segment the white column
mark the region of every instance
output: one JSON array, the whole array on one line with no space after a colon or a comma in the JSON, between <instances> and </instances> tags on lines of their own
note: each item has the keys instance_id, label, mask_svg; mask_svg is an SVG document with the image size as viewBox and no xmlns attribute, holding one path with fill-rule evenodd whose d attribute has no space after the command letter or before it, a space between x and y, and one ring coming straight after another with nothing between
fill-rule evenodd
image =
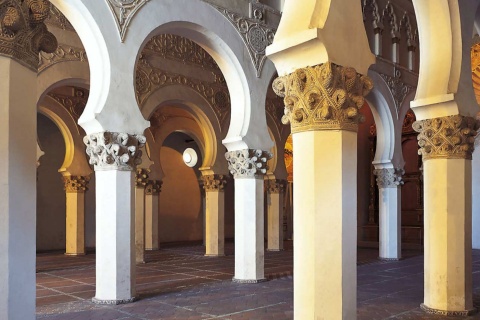
<instances>
[{"instance_id":1,"label":"white column","mask_svg":"<svg viewBox=\"0 0 480 320\"><path fill-rule=\"evenodd\" d=\"M145 189L148 182L148 176L149 170L141 168L137 168L135 178L135 237L136 259L136 263L145 263L145 199Z\"/></svg>"},{"instance_id":2,"label":"white column","mask_svg":"<svg viewBox=\"0 0 480 320\"><path fill-rule=\"evenodd\" d=\"M159 194L161 190L162 181L150 180L147 185L145 191L145 250L159 250L159 232L158 234L159 222L158 218L159 216Z\"/></svg>"},{"instance_id":3,"label":"white column","mask_svg":"<svg viewBox=\"0 0 480 320\"><path fill-rule=\"evenodd\" d=\"M377 178L377 183L379 190L379 258L385 260L399 260L401 257L401 191L403 169L387 168L373 170Z\"/></svg>"},{"instance_id":4,"label":"white column","mask_svg":"<svg viewBox=\"0 0 480 320\"><path fill-rule=\"evenodd\" d=\"M476 144L472 159L472 241L473 249L480 249L480 148L478 145L479 141L478 139L474 142Z\"/></svg>"},{"instance_id":5,"label":"white column","mask_svg":"<svg viewBox=\"0 0 480 320\"><path fill-rule=\"evenodd\" d=\"M145 142L145 137L138 135L131 135L124 133L105 132L87 136L84 140L87 146L87 153L90 157L90 163L95 164L96 184L96 294L92 301L99 304L118 304L132 302L135 297L135 258L134 225L135 221L134 210L134 166L140 162L141 151L137 151Z\"/></svg>"},{"instance_id":6,"label":"white column","mask_svg":"<svg viewBox=\"0 0 480 320\"><path fill-rule=\"evenodd\" d=\"M224 190L226 182L226 176L217 174L211 174L202 176L203 183L203 187L205 191L205 238L206 256L221 256L225 255L224 250L225 237L224 234L224 215L225 211Z\"/></svg>"},{"instance_id":7,"label":"white column","mask_svg":"<svg viewBox=\"0 0 480 320\"><path fill-rule=\"evenodd\" d=\"M37 73L9 58L0 56L0 112L0 247L0 319L17 320L35 320L35 305L36 285L35 281L36 225L36 105L36 81Z\"/></svg>"},{"instance_id":8,"label":"white column","mask_svg":"<svg viewBox=\"0 0 480 320\"><path fill-rule=\"evenodd\" d=\"M235 273L233 281L243 283L254 283L265 281L264 270L264 175L266 172L266 166L267 160L272 157L270 153L260 150L247 149L235 151L227 152L226 157L229 163L229 169L235 179Z\"/></svg>"},{"instance_id":9,"label":"white column","mask_svg":"<svg viewBox=\"0 0 480 320\"><path fill-rule=\"evenodd\" d=\"M458 115L414 122L413 128L419 133L418 138L421 152L423 156L424 185L424 301L421 308L430 313L446 315L468 315L474 311L472 297L472 215L472 199L471 160L475 130L475 119Z\"/></svg>"},{"instance_id":10,"label":"white column","mask_svg":"<svg viewBox=\"0 0 480 320\"><path fill-rule=\"evenodd\" d=\"M285 100L285 115L281 121L291 123L293 141L294 175L294 318L298 320L309 319L356 319L357 291L357 242L357 129L361 116L358 111L364 104L364 97L373 86L371 80L359 74L352 68L344 67L329 63L299 69L288 75L276 79L273 84L274 91Z\"/></svg>"},{"instance_id":11,"label":"white column","mask_svg":"<svg viewBox=\"0 0 480 320\"><path fill-rule=\"evenodd\" d=\"M267 211L268 216L267 219L268 223L267 230L268 230L267 237L268 240L267 245L267 251L283 251L283 245L284 234L283 227L283 212L284 196L286 185L286 180L276 179L268 179L264 181L267 185Z\"/></svg>"},{"instance_id":12,"label":"white column","mask_svg":"<svg viewBox=\"0 0 480 320\"><path fill-rule=\"evenodd\" d=\"M85 255L85 193L87 189L88 182L91 178L74 175L66 175L63 178L65 186L66 196L66 255Z\"/></svg>"}]
</instances>

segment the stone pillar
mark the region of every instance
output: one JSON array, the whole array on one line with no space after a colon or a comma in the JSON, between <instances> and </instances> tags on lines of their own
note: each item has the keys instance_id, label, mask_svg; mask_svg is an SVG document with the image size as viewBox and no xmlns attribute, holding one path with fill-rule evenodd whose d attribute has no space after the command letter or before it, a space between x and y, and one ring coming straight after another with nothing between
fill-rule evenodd
<instances>
[{"instance_id":1,"label":"stone pillar","mask_svg":"<svg viewBox=\"0 0 480 320\"><path fill-rule=\"evenodd\" d=\"M402 176L404 173L404 169L386 168L381 169L375 169L373 173L377 177L376 179L379 190L379 258L383 260L399 260L401 257L401 185L403 185Z\"/></svg>"},{"instance_id":2,"label":"stone pillar","mask_svg":"<svg viewBox=\"0 0 480 320\"><path fill-rule=\"evenodd\" d=\"M267 171L267 160L273 156L268 151L249 149L232 151L226 153L226 158L229 164L229 169L235 180L235 273L233 281L243 283L254 283L265 281L264 270L264 176Z\"/></svg>"},{"instance_id":3,"label":"stone pillar","mask_svg":"<svg viewBox=\"0 0 480 320\"><path fill-rule=\"evenodd\" d=\"M132 135L125 133L104 132L89 135L83 139L87 147L86 151L90 158L90 164L95 164L96 186L96 294L92 301L99 304L118 304L132 302L135 297L135 256L134 233L134 172L136 165L141 164L141 153L140 148L144 145L146 140L143 135Z\"/></svg>"},{"instance_id":4,"label":"stone pillar","mask_svg":"<svg viewBox=\"0 0 480 320\"><path fill-rule=\"evenodd\" d=\"M268 223L268 231L267 238L268 236L267 249L269 251L283 251L283 241L284 237L283 226L284 223L283 214L284 197L287 180L275 179L268 179L265 180L267 191L267 205L268 215L267 219Z\"/></svg>"},{"instance_id":5,"label":"stone pillar","mask_svg":"<svg viewBox=\"0 0 480 320\"><path fill-rule=\"evenodd\" d=\"M70 175L63 177L65 187L66 197L66 255L85 255L85 193L88 188L88 184L90 177Z\"/></svg>"},{"instance_id":6,"label":"stone pillar","mask_svg":"<svg viewBox=\"0 0 480 320\"><path fill-rule=\"evenodd\" d=\"M418 138L420 148L419 152L423 157L424 189L424 303L420 306L429 313L447 315L467 315L473 312L472 291L472 184L472 170L471 163L473 147L477 126L475 119L459 115L416 121L412 127L419 133Z\"/></svg>"},{"instance_id":7,"label":"stone pillar","mask_svg":"<svg viewBox=\"0 0 480 320\"><path fill-rule=\"evenodd\" d=\"M225 175L213 174L202 176L203 183L203 187L205 191L205 238L206 256L225 256L224 247L225 240L224 231L224 216L225 212L224 189L227 181Z\"/></svg>"},{"instance_id":8,"label":"stone pillar","mask_svg":"<svg viewBox=\"0 0 480 320\"><path fill-rule=\"evenodd\" d=\"M357 268L356 264L357 248L357 208L356 204L357 190L357 137L358 123L363 118L358 111L364 104L364 97L373 87L370 79L357 73L355 69L336 65L331 62L315 66L298 69L290 74L276 79L272 85L276 93L285 99L285 114L281 122L291 124L293 141L294 173L294 319L356 319Z\"/></svg>"},{"instance_id":9,"label":"stone pillar","mask_svg":"<svg viewBox=\"0 0 480 320\"><path fill-rule=\"evenodd\" d=\"M35 275L36 251L36 158L37 76L39 61L39 51L50 53L57 49L57 40L47 29L43 22L48 17L50 2L44 2L40 5L33 1L21 1L5 0L1 2L0 18L1 23L0 38L0 131L0 306L0 319L17 320L35 320L35 305L36 283Z\"/></svg>"},{"instance_id":10,"label":"stone pillar","mask_svg":"<svg viewBox=\"0 0 480 320\"><path fill-rule=\"evenodd\" d=\"M141 168L137 168L136 172L135 181L135 237L136 259L136 263L145 263L145 204L146 206L145 197L145 192L146 186L148 182L148 178L149 170Z\"/></svg>"},{"instance_id":11,"label":"stone pillar","mask_svg":"<svg viewBox=\"0 0 480 320\"><path fill-rule=\"evenodd\" d=\"M162 181L156 180L149 180L146 186L145 191L145 250L159 250L159 232L158 234L159 226L159 196L161 189Z\"/></svg>"}]
</instances>

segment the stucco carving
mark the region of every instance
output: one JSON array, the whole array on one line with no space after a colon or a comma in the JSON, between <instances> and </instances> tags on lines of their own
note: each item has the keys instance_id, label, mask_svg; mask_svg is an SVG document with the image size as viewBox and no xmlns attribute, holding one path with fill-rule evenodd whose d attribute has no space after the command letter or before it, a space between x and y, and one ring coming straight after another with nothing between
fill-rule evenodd
<instances>
[{"instance_id":1,"label":"stucco carving","mask_svg":"<svg viewBox=\"0 0 480 320\"><path fill-rule=\"evenodd\" d=\"M57 47L57 40L53 34L47 30L45 23L44 23L50 12L50 3L46 0L26 0L22 1L8 0L0 0L0 21L1 25L0 36L0 54L6 56L11 57L37 73L39 62L39 52L42 51L49 53L54 52Z\"/></svg>"},{"instance_id":2,"label":"stucco carving","mask_svg":"<svg viewBox=\"0 0 480 320\"><path fill-rule=\"evenodd\" d=\"M95 165L95 170L110 170L133 171L137 165L141 164L141 157L142 151L139 149L145 145L146 139L144 135L131 135L126 133L108 132L100 132L84 137L84 142L86 146L86 152L90 159L90 164Z\"/></svg>"},{"instance_id":3,"label":"stucco carving","mask_svg":"<svg viewBox=\"0 0 480 320\"><path fill-rule=\"evenodd\" d=\"M395 188L400 186L404 184L402 177L405 172L403 169L397 168L385 168L383 169L375 169L373 172L376 177L376 181L379 188Z\"/></svg>"},{"instance_id":4,"label":"stucco carving","mask_svg":"<svg viewBox=\"0 0 480 320\"><path fill-rule=\"evenodd\" d=\"M62 177L64 184L64 190L68 193L82 193L88 190L88 182L90 181L90 177L86 176L64 176Z\"/></svg>"},{"instance_id":5,"label":"stucco carving","mask_svg":"<svg viewBox=\"0 0 480 320\"><path fill-rule=\"evenodd\" d=\"M86 52L83 48L79 48L63 44L60 44L54 52L49 53L41 52L39 56L39 63L38 72L40 73L52 66L60 62L73 61L88 62Z\"/></svg>"},{"instance_id":6,"label":"stucco carving","mask_svg":"<svg viewBox=\"0 0 480 320\"><path fill-rule=\"evenodd\" d=\"M413 27L411 23L411 19L406 10L400 22L400 31L404 30L406 34L407 44L408 50L411 51L415 51L417 47L418 37L418 30Z\"/></svg>"},{"instance_id":7,"label":"stucco carving","mask_svg":"<svg viewBox=\"0 0 480 320\"><path fill-rule=\"evenodd\" d=\"M395 69L394 73L394 77L381 73L379 73L380 75L385 81L393 97L395 104L396 114L398 120L400 110L403 102L408 94L414 89L410 86L404 83L401 78L402 75L400 70Z\"/></svg>"},{"instance_id":8,"label":"stucco carving","mask_svg":"<svg viewBox=\"0 0 480 320\"><path fill-rule=\"evenodd\" d=\"M72 116L77 122L84 110L88 100L89 90L77 87L72 87L72 95L62 94L54 92L47 93L48 95L60 103Z\"/></svg>"},{"instance_id":9,"label":"stucco carving","mask_svg":"<svg viewBox=\"0 0 480 320\"><path fill-rule=\"evenodd\" d=\"M260 77L263 66L266 59L265 50L268 45L272 44L275 35L276 29L272 28L261 22L261 20L255 18L251 19L230 11L224 8L209 3L227 18L237 30L245 44L248 50L252 62L255 68L257 77Z\"/></svg>"},{"instance_id":10,"label":"stucco carving","mask_svg":"<svg viewBox=\"0 0 480 320\"><path fill-rule=\"evenodd\" d=\"M382 18L380 14L378 4L376 0L364 0L362 5L362 9L363 15L364 20L367 20L367 12L371 12L372 14L372 21L373 29L375 33L382 33L384 29L384 24L383 26Z\"/></svg>"},{"instance_id":11,"label":"stucco carving","mask_svg":"<svg viewBox=\"0 0 480 320\"><path fill-rule=\"evenodd\" d=\"M272 193L284 193L286 188L287 181L282 179L267 179L265 181L267 192Z\"/></svg>"},{"instance_id":12,"label":"stucco carving","mask_svg":"<svg viewBox=\"0 0 480 320\"><path fill-rule=\"evenodd\" d=\"M368 77L358 74L353 68L339 66L329 62L321 65L299 69L289 75L277 78L273 83L273 88L277 95L284 97L285 111L282 121L285 125L290 122L293 133L312 130L338 129L356 131L359 123L363 118L359 111L364 103L364 97L373 87L373 83Z\"/></svg>"},{"instance_id":13,"label":"stucco carving","mask_svg":"<svg viewBox=\"0 0 480 320\"><path fill-rule=\"evenodd\" d=\"M60 28L64 30L73 31L75 31L73 27L66 17L53 5L51 5L50 10L50 14L48 18L47 18L45 22L47 25L51 25Z\"/></svg>"},{"instance_id":14,"label":"stucco carving","mask_svg":"<svg viewBox=\"0 0 480 320\"><path fill-rule=\"evenodd\" d=\"M472 77L474 90L476 97L477 103L480 104L480 36L476 35L473 39L473 44L471 50L471 59Z\"/></svg>"},{"instance_id":15,"label":"stucco carving","mask_svg":"<svg viewBox=\"0 0 480 320\"><path fill-rule=\"evenodd\" d=\"M382 13L382 21L388 20L386 21L389 22L390 28L390 33L392 40L393 43L397 43L399 42L401 37L400 34L400 30L398 22L397 16L392 5L389 0Z\"/></svg>"},{"instance_id":16,"label":"stucco carving","mask_svg":"<svg viewBox=\"0 0 480 320\"><path fill-rule=\"evenodd\" d=\"M161 187L163 183L162 181L158 180L149 180L145 188L145 194L150 195L158 195L161 191Z\"/></svg>"},{"instance_id":17,"label":"stucco carving","mask_svg":"<svg viewBox=\"0 0 480 320\"><path fill-rule=\"evenodd\" d=\"M227 183L227 176L218 174L214 174L210 175L206 175L201 177L201 178L203 182L203 188L204 188L206 192L220 192L224 191L224 188Z\"/></svg>"},{"instance_id":18,"label":"stucco carving","mask_svg":"<svg viewBox=\"0 0 480 320\"><path fill-rule=\"evenodd\" d=\"M108 5L111 10L116 22L120 37L121 41L123 42L125 38L129 25L134 16L140 8L146 4L150 0L106 0Z\"/></svg>"},{"instance_id":19,"label":"stucco carving","mask_svg":"<svg viewBox=\"0 0 480 320\"><path fill-rule=\"evenodd\" d=\"M145 188L147 185L149 181L149 174L150 170L143 168L138 168L136 169L135 182L135 186L138 188Z\"/></svg>"},{"instance_id":20,"label":"stucco carving","mask_svg":"<svg viewBox=\"0 0 480 320\"><path fill-rule=\"evenodd\" d=\"M266 151L251 149L246 149L242 150L232 151L226 153L225 155L228 162L228 168L231 174L236 178L254 178L266 174L268 167L267 162L272 156L271 152Z\"/></svg>"},{"instance_id":21,"label":"stucco carving","mask_svg":"<svg viewBox=\"0 0 480 320\"><path fill-rule=\"evenodd\" d=\"M474 118L458 115L443 117L413 122L413 129L419 133L417 139L420 147L419 154L423 156L423 161L431 159L442 158L453 159L458 158L471 160L478 123Z\"/></svg>"}]
</instances>

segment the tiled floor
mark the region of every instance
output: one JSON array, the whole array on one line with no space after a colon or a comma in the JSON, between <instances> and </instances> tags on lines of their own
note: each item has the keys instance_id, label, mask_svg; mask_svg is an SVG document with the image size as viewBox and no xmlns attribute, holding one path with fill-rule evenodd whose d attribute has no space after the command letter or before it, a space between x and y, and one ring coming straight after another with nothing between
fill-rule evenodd
<instances>
[{"instance_id":1,"label":"tiled floor","mask_svg":"<svg viewBox=\"0 0 480 320\"><path fill-rule=\"evenodd\" d=\"M227 256L218 258L203 257L203 247L199 245L188 245L164 247L161 251L147 253L147 264L137 266L137 289L139 300L130 304L115 306L101 306L91 303L95 288L95 276L94 255L79 257L70 257L57 253L37 254L37 319L59 320L128 319L240 319L271 320L293 319L293 294L292 263L293 253L290 242L286 242L288 250L281 252L266 252L265 261L266 275L270 281L258 284L237 284L231 282L234 267L233 244L227 244ZM366 320L383 319L450 319L426 315L418 308L423 298L423 258L417 251L404 252L409 258L396 262L376 261L377 249L358 249L358 319ZM480 308L480 251L475 251L473 259L474 263L474 288L476 305ZM463 319L480 319L479 314Z\"/></svg>"}]
</instances>

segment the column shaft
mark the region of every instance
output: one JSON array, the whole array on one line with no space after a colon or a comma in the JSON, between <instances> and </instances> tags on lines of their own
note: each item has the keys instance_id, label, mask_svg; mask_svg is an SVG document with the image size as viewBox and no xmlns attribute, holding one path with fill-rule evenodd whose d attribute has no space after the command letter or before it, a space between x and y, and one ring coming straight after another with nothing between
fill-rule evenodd
<instances>
[{"instance_id":1,"label":"column shaft","mask_svg":"<svg viewBox=\"0 0 480 320\"><path fill-rule=\"evenodd\" d=\"M395 187L393 188L379 188L379 257L382 259L388 259L397 260L401 258L401 191L399 187Z\"/></svg>"},{"instance_id":2,"label":"column shaft","mask_svg":"<svg viewBox=\"0 0 480 320\"><path fill-rule=\"evenodd\" d=\"M140 186L135 188L135 237L136 259L136 263L145 263L145 187Z\"/></svg>"},{"instance_id":3,"label":"column shaft","mask_svg":"<svg viewBox=\"0 0 480 320\"><path fill-rule=\"evenodd\" d=\"M205 192L206 204L206 219L205 236L206 256L222 256L225 254L224 249L224 213L225 209L224 198L224 191L207 191Z\"/></svg>"},{"instance_id":4,"label":"column shaft","mask_svg":"<svg viewBox=\"0 0 480 320\"><path fill-rule=\"evenodd\" d=\"M85 254L85 231L84 227L85 221L85 194L82 192L73 193L67 192L66 195L66 255L81 255Z\"/></svg>"},{"instance_id":5,"label":"column shaft","mask_svg":"<svg viewBox=\"0 0 480 320\"><path fill-rule=\"evenodd\" d=\"M477 145L473 154L472 165L472 241L473 249L480 249L480 146ZM478 139L476 143L478 145Z\"/></svg>"},{"instance_id":6,"label":"column shaft","mask_svg":"<svg viewBox=\"0 0 480 320\"><path fill-rule=\"evenodd\" d=\"M294 157L294 235L294 319L356 319L356 258L357 254L356 247L357 223L356 211L357 161L357 136L355 132L340 130L326 130L293 133Z\"/></svg>"},{"instance_id":7,"label":"column shaft","mask_svg":"<svg viewBox=\"0 0 480 320\"><path fill-rule=\"evenodd\" d=\"M159 250L159 236L158 231L159 223L158 219L159 211L159 193L153 193L149 194L147 193L145 197L145 250Z\"/></svg>"},{"instance_id":8,"label":"column shaft","mask_svg":"<svg viewBox=\"0 0 480 320\"><path fill-rule=\"evenodd\" d=\"M268 239L267 250L272 251L279 251L283 250L283 214L284 194L286 182L281 180L274 179L270 179L265 181L267 184L267 195L268 233L267 235Z\"/></svg>"}]
</instances>

